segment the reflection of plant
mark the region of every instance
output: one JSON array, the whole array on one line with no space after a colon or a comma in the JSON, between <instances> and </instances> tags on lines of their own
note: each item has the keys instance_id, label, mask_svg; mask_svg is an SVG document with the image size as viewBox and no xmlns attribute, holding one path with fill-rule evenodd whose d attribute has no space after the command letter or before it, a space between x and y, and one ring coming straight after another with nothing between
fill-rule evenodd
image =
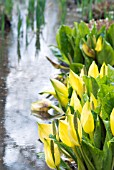
<instances>
[{"instance_id":1,"label":"reflection of plant","mask_svg":"<svg viewBox=\"0 0 114 170\"><path fill-rule=\"evenodd\" d=\"M10 21L12 17L12 12L13 4L12 0L6 0L3 2L0 1L0 28L3 34L4 32L4 30L9 30L9 29L11 25Z\"/></svg>"},{"instance_id":2,"label":"reflection of plant","mask_svg":"<svg viewBox=\"0 0 114 170\"><path fill-rule=\"evenodd\" d=\"M114 167L113 161L114 155L113 151L114 147L114 101L114 84L113 86L114 78L114 68L108 65L103 64L99 72L97 65L93 61L88 70L88 74L84 73L84 69L81 70L80 77L71 70L67 79L67 87L55 80L54 79L52 83L55 91L56 97L58 99L59 103L64 109L65 113L64 117L62 117L55 121L50 124L38 124L39 132L39 136L41 140L44 144L45 156L46 162L49 167L53 169L61 169L62 166L65 169L71 169L68 164L63 161L64 159L70 162L75 162L78 166L79 170L112 170ZM65 94L69 97L65 105L61 102Z\"/></svg>"},{"instance_id":3,"label":"reflection of plant","mask_svg":"<svg viewBox=\"0 0 114 170\"><path fill-rule=\"evenodd\" d=\"M64 26L64 25L60 27L57 33L56 38L57 43L57 47L51 47L52 51L57 58L68 65L73 69L78 69L82 66L78 63L85 64L86 68L87 70L94 59L95 60L99 67L100 66L103 64L104 61L106 64L114 65L114 38L113 34L114 30L114 24L113 24L106 30L105 26L104 26L98 31L94 23L92 30L89 29L87 25L83 22L80 23L74 23L74 27L72 28L71 28L68 26Z\"/></svg>"}]
</instances>

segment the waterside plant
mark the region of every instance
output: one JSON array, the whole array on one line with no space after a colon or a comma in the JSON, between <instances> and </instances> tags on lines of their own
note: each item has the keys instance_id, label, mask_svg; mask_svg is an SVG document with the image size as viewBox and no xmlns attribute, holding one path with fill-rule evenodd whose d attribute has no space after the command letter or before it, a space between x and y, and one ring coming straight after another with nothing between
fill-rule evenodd
<instances>
[{"instance_id":1,"label":"waterside plant","mask_svg":"<svg viewBox=\"0 0 114 170\"><path fill-rule=\"evenodd\" d=\"M79 72L80 68L82 68L83 63L88 71L90 64L91 66L92 61L96 62L99 68L100 68L103 63L104 62L113 66L114 64L114 40L113 36L114 30L114 24L110 25L106 30L106 26L102 26L100 30L98 30L96 25L94 22L92 29L89 29L87 24L83 22L77 23L76 21L73 28L70 27L65 25L62 25L59 29L56 35L57 47L51 45L51 49L53 53L62 63L63 64L65 63L67 67L70 67L75 72Z\"/></svg>"},{"instance_id":2,"label":"waterside plant","mask_svg":"<svg viewBox=\"0 0 114 170\"><path fill-rule=\"evenodd\" d=\"M52 124L38 123L38 130L40 139L44 144L45 159L48 166L52 169L72 169L70 165L77 165L79 170L112 170L114 167L113 159L114 160L114 123L114 83L114 68L111 66L103 63L100 71L94 60L85 74L84 67L81 71L80 75L78 75L71 70L67 78L67 85L62 84L59 80L53 79L51 81L54 88L54 92L50 94L52 94L58 99L59 105L63 112L59 118L50 123ZM33 109L35 111L40 111L38 107ZM33 108L34 104L33 102L32 107Z\"/></svg>"}]
</instances>

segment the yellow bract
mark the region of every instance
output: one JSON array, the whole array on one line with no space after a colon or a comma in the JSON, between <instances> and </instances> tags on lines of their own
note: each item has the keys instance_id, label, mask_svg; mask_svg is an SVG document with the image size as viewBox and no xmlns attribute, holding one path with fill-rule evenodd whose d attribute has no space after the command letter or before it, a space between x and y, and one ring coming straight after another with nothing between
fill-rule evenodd
<instances>
[{"instance_id":1,"label":"yellow bract","mask_svg":"<svg viewBox=\"0 0 114 170\"><path fill-rule=\"evenodd\" d=\"M53 130L52 132L52 124L42 124L38 123L38 131L40 140L44 143L44 139L48 139L50 134L52 134Z\"/></svg>"},{"instance_id":2,"label":"yellow bract","mask_svg":"<svg viewBox=\"0 0 114 170\"><path fill-rule=\"evenodd\" d=\"M68 96L65 96L64 94L57 92L56 91L56 95L59 101L63 107L66 107L68 103L69 99L68 101Z\"/></svg>"},{"instance_id":3,"label":"yellow bract","mask_svg":"<svg viewBox=\"0 0 114 170\"><path fill-rule=\"evenodd\" d=\"M97 41L95 49L98 53L99 52L102 50L103 43L102 42L103 40L101 36L100 36Z\"/></svg>"},{"instance_id":4,"label":"yellow bract","mask_svg":"<svg viewBox=\"0 0 114 170\"><path fill-rule=\"evenodd\" d=\"M90 104L88 100L84 105L82 110L81 117L81 123L83 128L85 132L89 134L90 133L94 131L94 119L90 109Z\"/></svg>"},{"instance_id":5,"label":"yellow bract","mask_svg":"<svg viewBox=\"0 0 114 170\"><path fill-rule=\"evenodd\" d=\"M88 75L89 76L94 77L92 78L97 78L99 75L99 73L97 65L96 66L95 61L93 61L89 68Z\"/></svg>"},{"instance_id":6,"label":"yellow bract","mask_svg":"<svg viewBox=\"0 0 114 170\"><path fill-rule=\"evenodd\" d=\"M60 93L61 93L67 97L68 97L68 90L66 86L62 83L59 81L55 79L51 79L52 84L55 90L56 91Z\"/></svg>"},{"instance_id":7,"label":"yellow bract","mask_svg":"<svg viewBox=\"0 0 114 170\"><path fill-rule=\"evenodd\" d=\"M82 46L82 48L85 54L90 57L94 58L95 57L94 50L89 48L87 44L85 42Z\"/></svg>"},{"instance_id":8,"label":"yellow bract","mask_svg":"<svg viewBox=\"0 0 114 170\"><path fill-rule=\"evenodd\" d=\"M91 92L90 99L90 103L91 109L95 109L96 108L98 103L97 100L93 94Z\"/></svg>"},{"instance_id":9,"label":"yellow bract","mask_svg":"<svg viewBox=\"0 0 114 170\"><path fill-rule=\"evenodd\" d=\"M69 78L69 82L73 89L76 90L77 93L80 97L81 98L83 93L83 89L84 91L83 86L83 80L76 74L71 70L70 69Z\"/></svg>"},{"instance_id":10,"label":"yellow bract","mask_svg":"<svg viewBox=\"0 0 114 170\"><path fill-rule=\"evenodd\" d=\"M108 68L105 63L103 63L101 68L100 71L100 78L102 78L104 76L108 74Z\"/></svg>"},{"instance_id":11,"label":"yellow bract","mask_svg":"<svg viewBox=\"0 0 114 170\"><path fill-rule=\"evenodd\" d=\"M68 133L70 140L74 145L79 146L80 146L80 142L82 139L82 129L81 124L79 120L78 118L77 120L78 127L77 132L78 134L80 139L78 141L78 135L77 137L76 131L74 125L74 115L68 115Z\"/></svg>"},{"instance_id":12,"label":"yellow bract","mask_svg":"<svg viewBox=\"0 0 114 170\"><path fill-rule=\"evenodd\" d=\"M52 169L56 169L56 167L58 167L60 163L60 153L57 145L55 143L54 146L54 160L53 158L51 150L51 140L49 139L45 139L44 141L44 145L45 159L48 166Z\"/></svg>"},{"instance_id":13,"label":"yellow bract","mask_svg":"<svg viewBox=\"0 0 114 170\"><path fill-rule=\"evenodd\" d=\"M62 120L60 120L59 123L59 136L62 142L68 146L71 147L75 146L73 145L75 144L71 143L68 133L68 123L66 121Z\"/></svg>"},{"instance_id":14,"label":"yellow bract","mask_svg":"<svg viewBox=\"0 0 114 170\"><path fill-rule=\"evenodd\" d=\"M57 97L62 106L66 107L66 106L68 103L68 90L66 86L62 83L59 81L55 79L51 79L52 84L55 90L56 94Z\"/></svg>"},{"instance_id":15,"label":"yellow bract","mask_svg":"<svg viewBox=\"0 0 114 170\"><path fill-rule=\"evenodd\" d=\"M110 116L110 127L113 135L114 137L114 107L113 109Z\"/></svg>"},{"instance_id":16,"label":"yellow bract","mask_svg":"<svg viewBox=\"0 0 114 170\"><path fill-rule=\"evenodd\" d=\"M74 109L74 111L78 111L77 110L81 113L82 111L82 107L80 101L77 96L75 91L73 91L70 103L70 107L71 105Z\"/></svg>"}]
</instances>

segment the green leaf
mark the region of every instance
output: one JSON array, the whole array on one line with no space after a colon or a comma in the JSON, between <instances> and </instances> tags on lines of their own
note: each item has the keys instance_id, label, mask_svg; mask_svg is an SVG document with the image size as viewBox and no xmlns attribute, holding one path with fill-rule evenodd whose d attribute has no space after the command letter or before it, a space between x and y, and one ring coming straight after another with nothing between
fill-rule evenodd
<instances>
[{"instance_id":1,"label":"green leaf","mask_svg":"<svg viewBox=\"0 0 114 170\"><path fill-rule=\"evenodd\" d=\"M50 49L54 55L54 56L58 58L58 59L62 57L62 55L60 51L57 47L53 46L50 46Z\"/></svg>"},{"instance_id":2,"label":"green leaf","mask_svg":"<svg viewBox=\"0 0 114 170\"><path fill-rule=\"evenodd\" d=\"M59 28L59 29L56 35L56 39L58 47L62 54L62 55L66 56L67 60L68 59L70 63L72 62L72 58L74 55L74 53L72 45L70 41L71 41L72 35L72 29L70 27L63 25Z\"/></svg>"},{"instance_id":3,"label":"green leaf","mask_svg":"<svg viewBox=\"0 0 114 170\"><path fill-rule=\"evenodd\" d=\"M80 43L79 47L83 55L84 59L84 64L87 70L88 70L90 65L91 65L92 61L94 61L93 58L90 57L85 54L82 48L83 44L86 42L87 43L83 37L80 41Z\"/></svg>"},{"instance_id":4,"label":"green leaf","mask_svg":"<svg viewBox=\"0 0 114 170\"><path fill-rule=\"evenodd\" d=\"M69 65L70 64L68 59L65 55L61 53L60 49L58 49L58 48L54 46L50 46L50 48L54 56L58 58L58 60L59 60Z\"/></svg>"},{"instance_id":5,"label":"green leaf","mask_svg":"<svg viewBox=\"0 0 114 170\"><path fill-rule=\"evenodd\" d=\"M70 166L67 164L69 163L67 163L63 160L61 158L60 168L65 168L63 169L71 170Z\"/></svg>"},{"instance_id":6,"label":"green leaf","mask_svg":"<svg viewBox=\"0 0 114 170\"><path fill-rule=\"evenodd\" d=\"M88 96L90 96L91 92L95 97L96 98L97 98L97 94L99 87L96 80L92 77L90 77L84 76L83 79L86 85L87 91Z\"/></svg>"},{"instance_id":7,"label":"green leaf","mask_svg":"<svg viewBox=\"0 0 114 170\"><path fill-rule=\"evenodd\" d=\"M80 22L79 26L78 24L78 29L81 37L85 37L86 35L90 33L89 27L88 27L86 23L82 21L83 22ZM78 32L77 31L77 33L78 33Z\"/></svg>"},{"instance_id":8,"label":"green leaf","mask_svg":"<svg viewBox=\"0 0 114 170\"><path fill-rule=\"evenodd\" d=\"M113 48L114 48L114 24L112 24L107 31L107 38L109 43L110 43Z\"/></svg>"},{"instance_id":9,"label":"green leaf","mask_svg":"<svg viewBox=\"0 0 114 170\"><path fill-rule=\"evenodd\" d=\"M77 159L75 154L72 149L72 148L69 147L61 142L60 142L57 140L56 140L55 136L51 135L50 134L50 138L54 140L54 141L58 146L59 147L65 150L72 158L76 163L77 161Z\"/></svg>"},{"instance_id":10,"label":"green leaf","mask_svg":"<svg viewBox=\"0 0 114 170\"><path fill-rule=\"evenodd\" d=\"M111 143L112 150L113 156L114 158L114 137L108 142ZM114 169L114 164L113 167Z\"/></svg>"},{"instance_id":11,"label":"green leaf","mask_svg":"<svg viewBox=\"0 0 114 170\"><path fill-rule=\"evenodd\" d=\"M110 80L111 84L114 85L114 68L112 66L108 65L108 75L107 75Z\"/></svg>"},{"instance_id":12,"label":"green leaf","mask_svg":"<svg viewBox=\"0 0 114 170\"><path fill-rule=\"evenodd\" d=\"M92 145L87 141L83 140L82 144L84 149L85 147L90 153L91 161L95 169L96 170L101 170L102 169L103 159L103 152Z\"/></svg>"},{"instance_id":13,"label":"green leaf","mask_svg":"<svg viewBox=\"0 0 114 170\"><path fill-rule=\"evenodd\" d=\"M104 85L105 84L101 85L101 87L98 93L98 96L101 104L102 114L102 118L103 120L108 119L109 121L110 115L110 114L112 110L114 107L114 86Z\"/></svg>"},{"instance_id":14,"label":"green leaf","mask_svg":"<svg viewBox=\"0 0 114 170\"><path fill-rule=\"evenodd\" d=\"M110 122L108 121L104 121L104 122L106 129L106 134L105 143L103 149L104 156L103 167L104 170L111 170L112 166L113 157L112 154L112 150L111 143L109 142L112 138L112 134L110 128Z\"/></svg>"},{"instance_id":15,"label":"green leaf","mask_svg":"<svg viewBox=\"0 0 114 170\"><path fill-rule=\"evenodd\" d=\"M74 25L74 29L75 35L74 33L75 37L74 35L75 42L74 55L74 62L79 63L79 62L81 63L85 62L84 61L83 55L80 49L80 43L81 39L85 37L86 35L90 33L90 31L86 23L82 22L78 24L78 23L75 22Z\"/></svg>"},{"instance_id":16,"label":"green leaf","mask_svg":"<svg viewBox=\"0 0 114 170\"><path fill-rule=\"evenodd\" d=\"M103 46L101 51L99 52L97 52L97 59L98 63L102 65L105 61L106 64L114 65L114 51L110 44L104 39L103 40Z\"/></svg>"},{"instance_id":17,"label":"green leaf","mask_svg":"<svg viewBox=\"0 0 114 170\"><path fill-rule=\"evenodd\" d=\"M77 74L79 74L81 70L83 67L83 65L79 63L73 63L71 64L70 65L70 69Z\"/></svg>"},{"instance_id":18,"label":"green leaf","mask_svg":"<svg viewBox=\"0 0 114 170\"><path fill-rule=\"evenodd\" d=\"M104 24L100 29L97 34L97 39L100 35L101 36L105 38L106 38L106 26Z\"/></svg>"},{"instance_id":19,"label":"green leaf","mask_svg":"<svg viewBox=\"0 0 114 170\"><path fill-rule=\"evenodd\" d=\"M102 139L102 135L101 137L102 133L101 128L101 123L99 117L97 116L96 124L94 134L94 143L96 148L100 149L101 147L102 142L101 144Z\"/></svg>"}]
</instances>

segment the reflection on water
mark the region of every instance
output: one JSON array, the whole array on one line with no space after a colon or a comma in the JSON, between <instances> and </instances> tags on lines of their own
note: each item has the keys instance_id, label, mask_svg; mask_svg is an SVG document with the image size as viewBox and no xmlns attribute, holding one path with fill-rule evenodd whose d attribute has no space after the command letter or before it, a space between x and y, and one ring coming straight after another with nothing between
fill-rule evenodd
<instances>
[{"instance_id":1,"label":"reflection on water","mask_svg":"<svg viewBox=\"0 0 114 170\"><path fill-rule=\"evenodd\" d=\"M52 57L51 53L48 46L55 42L55 33L57 28L58 16L58 7L56 1L51 0L47 0L46 5L45 16L45 20L46 24L42 31L42 34L35 35L38 38L33 37L31 42L26 49L26 42L20 38L20 41L17 41L17 35L15 23L16 18L14 16L16 15L16 11L14 11L13 18L13 31L9 34L8 47L8 65L10 73L9 73L7 78L6 85L8 90L7 94L5 107L4 126L4 133L1 135L4 141L4 148L3 163L0 162L2 166L4 162L3 170L7 169L10 170L33 170L40 169L46 170L50 169L46 166L44 161L37 159L37 152L42 152L43 150L42 144L38 140L38 136L36 119L31 115L30 109L31 103L35 101L39 98L41 98L38 93L50 87L50 83L49 78L58 72L50 65L45 56L49 55L48 56ZM36 49L35 45L41 50L36 54ZM25 27L22 29L26 29Z\"/></svg>"}]
</instances>

